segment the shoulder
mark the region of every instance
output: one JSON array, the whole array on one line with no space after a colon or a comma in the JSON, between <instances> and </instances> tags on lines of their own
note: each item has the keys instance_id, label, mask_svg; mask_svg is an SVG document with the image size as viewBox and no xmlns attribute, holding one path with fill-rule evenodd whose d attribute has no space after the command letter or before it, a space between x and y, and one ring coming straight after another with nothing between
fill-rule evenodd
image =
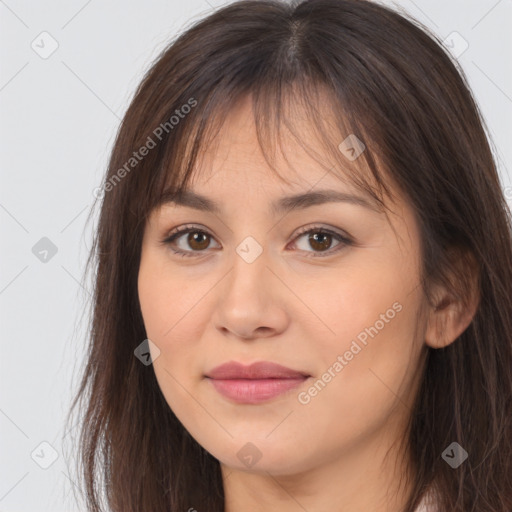
<instances>
[{"instance_id":1,"label":"shoulder","mask_svg":"<svg viewBox=\"0 0 512 512\"><path fill-rule=\"evenodd\" d=\"M434 493L431 491L425 494L422 500L414 512L438 512L438 509L436 505L436 498Z\"/></svg>"}]
</instances>

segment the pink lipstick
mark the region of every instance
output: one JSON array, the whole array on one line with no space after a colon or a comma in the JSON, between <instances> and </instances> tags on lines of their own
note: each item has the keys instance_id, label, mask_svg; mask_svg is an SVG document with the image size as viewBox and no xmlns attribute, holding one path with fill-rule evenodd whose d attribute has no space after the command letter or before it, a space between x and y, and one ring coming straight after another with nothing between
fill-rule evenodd
<instances>
[{"instance_id":1,"label":"pink lipstick","mask_svg":"<svg viewBox=\"0 0 512 512\"><path fill-rule=\"evenodd\" d=\"M206 375L216 390L224 396L238 403L251 404L257 404L271 399L297 387L311 376L307 373L291 369L274 363L263 361L246 366L236 362L232 361L216 367L210 371Z\"/></svg>"}]
</instances>

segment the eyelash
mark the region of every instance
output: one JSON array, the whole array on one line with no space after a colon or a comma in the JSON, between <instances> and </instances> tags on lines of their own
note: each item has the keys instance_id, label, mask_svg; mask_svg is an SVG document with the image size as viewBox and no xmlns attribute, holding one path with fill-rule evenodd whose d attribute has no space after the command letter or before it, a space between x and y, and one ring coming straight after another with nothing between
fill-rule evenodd
<instances>
[{"instance_id":1,"label":"eyelash","mask_svg":"<svg viewBox=\"0 0 512 512\"><path fill-rule=\"evenodd\" d=\"M333 249L329 249L326 251L313 251L311 255L305 257L326 257L338 252L347 246L353 245L354 241L350 238L334 231L318 226L312 226L314 227L305 228L297 233L295 240L306 234L313 233L318 233L331 235L339 242ZM194 226L187 225L175 230L169 234L166 238L161 241L161 244L165 245L169 245L173 253L183 257L195 257L194 253L200 253L206 251L185 251L178 249L172 247L173 242L184 234L193 233L199 233L207 235L208 237L215 238L207 231Z\"/></svg>"}]
</instances>

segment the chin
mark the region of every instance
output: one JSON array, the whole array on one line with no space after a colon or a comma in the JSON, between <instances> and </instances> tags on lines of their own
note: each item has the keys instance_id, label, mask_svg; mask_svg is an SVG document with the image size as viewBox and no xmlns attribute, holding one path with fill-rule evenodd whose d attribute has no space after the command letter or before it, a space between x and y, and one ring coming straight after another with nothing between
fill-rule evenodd
<instances>
[{"instance_id":1,"label":"chin","mask_svg":"<svg viewBox=\"0 0 512 512\"><path fill-rule=\"evenodd\" d=\"M283 449L281 442L276 439L274 444L268 439L264 441L253 441L233 442L224 450L215 450L211 452L223 465L231 469L253 473L260 473L264 475L269 473L274 476L295 474L303 472L312 466L310 459L305 457L304 453L297 449L297 445L291 445Z\"/></svg>"}]
</instances>

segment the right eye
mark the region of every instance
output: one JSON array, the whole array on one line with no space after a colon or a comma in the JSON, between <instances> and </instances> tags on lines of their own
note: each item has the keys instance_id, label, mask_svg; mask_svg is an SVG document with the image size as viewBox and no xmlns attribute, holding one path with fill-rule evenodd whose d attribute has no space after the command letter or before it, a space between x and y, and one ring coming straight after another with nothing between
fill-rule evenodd
<instances>
[{"instance_id":1,"label":"right eye","mask_svg":"<svg viewBox=\"0 0 512 512\"><path fill-rule=\"evenodd\" d=\"M184 226L177 229L170 233L161 243L169 246L174 253L184 257L197 256L193 253L200 253L209 248L210 242L214 238L208 232L195 226Z\"/></svg>"}]
</instances>

